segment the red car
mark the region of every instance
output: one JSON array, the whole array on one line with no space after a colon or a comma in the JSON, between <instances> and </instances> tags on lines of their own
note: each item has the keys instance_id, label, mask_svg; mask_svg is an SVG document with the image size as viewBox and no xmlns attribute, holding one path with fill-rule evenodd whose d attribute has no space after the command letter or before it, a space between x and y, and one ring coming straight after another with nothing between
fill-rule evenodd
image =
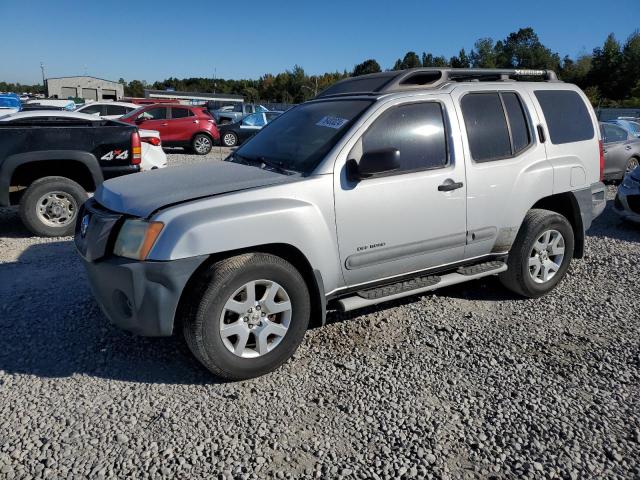
<instances>
[{"instance_id":1,"label":"red car","mask_svg":"<svg viewBox=\"0 0 640 480\"><path fill-rule=\"evenodd\" d=\"M197 154L204 155L210 152L214 143L219 142L219 133L215 121L205 108L173 104L157 104L142 106L119 119L124 122L137 125L141 129L159 131L163 146L176 146L190 148Z\"/></svg>"}]
</instances>

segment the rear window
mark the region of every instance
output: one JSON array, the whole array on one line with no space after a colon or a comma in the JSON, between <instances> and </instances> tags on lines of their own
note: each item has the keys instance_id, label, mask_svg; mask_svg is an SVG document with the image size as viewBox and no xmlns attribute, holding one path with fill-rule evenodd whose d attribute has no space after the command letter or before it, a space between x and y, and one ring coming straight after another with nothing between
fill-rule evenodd
<instances>
[{"instance_id":1,"label":"rear window","mask_svg":"<svg viewBox=\"0 0 640 480\"><path fill-rule=\"evenodd\" d=\"M551 142L555 145L588 140L593 138L595 133L590 115L584 102L578 93L568 90L535 90L535 95L542 109L547 125Z\"/></svg>"}]
</instances>

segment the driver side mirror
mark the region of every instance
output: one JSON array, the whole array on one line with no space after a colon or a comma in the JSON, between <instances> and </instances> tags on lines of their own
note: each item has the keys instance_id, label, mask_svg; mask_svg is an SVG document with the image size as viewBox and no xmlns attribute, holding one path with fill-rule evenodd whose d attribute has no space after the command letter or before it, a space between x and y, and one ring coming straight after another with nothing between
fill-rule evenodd
<instances>
[{"instance_id":1,"label":"driver side mirror","mask_svg":"<svg viewBox=\"0 0 640 480\"><path fill-rule=\"evenodd\" d=\"M146 119L145 117L139 116L140 117L136 118L135 123L138 124L139 124L143 123Z\"/></svg>"},{"instance_id":2,"label":"driver side mirror","mask_svg":"<svg viewBox=\"0 0 640 480\"><path fill-rule=\"evenodd\" d=\"M358 163L353 159L349 160L347 164L347 172L350 180L361 180L370 178L392 172L400 168L400 150L393 148L384 149L365 152Z\"/></svg>"}]
</instances>

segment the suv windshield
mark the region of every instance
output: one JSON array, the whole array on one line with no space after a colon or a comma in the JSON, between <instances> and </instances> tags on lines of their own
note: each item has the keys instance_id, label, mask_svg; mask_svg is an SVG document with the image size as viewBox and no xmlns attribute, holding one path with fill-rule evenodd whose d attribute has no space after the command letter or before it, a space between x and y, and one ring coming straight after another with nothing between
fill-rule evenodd
<instances>
[{"instance_id":1,"label":"suv windshield","mask_svg":"<svg viewBox=\"0 0 640 480\"><path fill-rule=\"evenodd\" d=\"M360 115L372 104L372 100L335 100L307 103L289 110L272 121L250 140L239 148L235 154L229 157L229 161L259 161L285 169L303 173L310 173Z\"/></svg>"}]
</instances>

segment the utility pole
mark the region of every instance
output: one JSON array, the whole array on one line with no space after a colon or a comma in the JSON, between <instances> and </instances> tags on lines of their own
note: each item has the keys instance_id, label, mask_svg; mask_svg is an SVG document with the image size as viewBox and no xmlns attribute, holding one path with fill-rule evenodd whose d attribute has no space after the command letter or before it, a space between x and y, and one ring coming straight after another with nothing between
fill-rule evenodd
<instances>
[{"instance_id":1,"label":"utility pole","mask_svg":"<svg viewBox=\"0 0 640 480\"><path fill-rule=\"evenodd\" d=\"M217 69L218 68L214 67L213 84L213 92L215 95L216 91L216 79Z\"/></svg>"},{"instance_id":2,"label":"utility pole","mask_svg":"<svg viewBox=\"0 0 640 480\"><path fill-rule=\"evenodd\" d=\"M46 83L44 66L43 62L40 62L40 66L42 74L43 88L43 89L46 96Z\"/></svg>"}]
</instances>

